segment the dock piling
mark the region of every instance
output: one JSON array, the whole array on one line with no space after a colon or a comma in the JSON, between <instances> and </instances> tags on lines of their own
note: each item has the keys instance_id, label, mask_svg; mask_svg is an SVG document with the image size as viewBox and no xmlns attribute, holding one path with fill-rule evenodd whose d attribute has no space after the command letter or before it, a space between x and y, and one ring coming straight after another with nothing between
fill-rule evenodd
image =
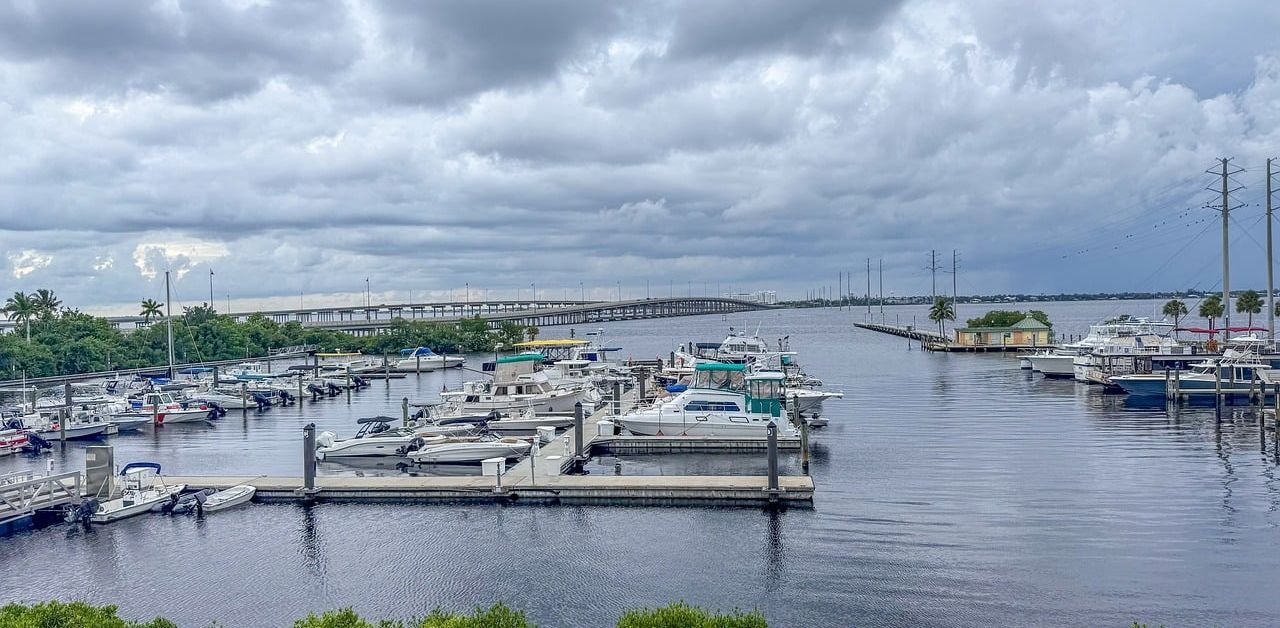
<instances>
[{"instance_id":1,"label":"dock piling","mask_svg":"<svg viewBox=\"0 0 1280 628\"><path fill-rule=\"evenodd\" d=\"M247 417L247 383L242 382L240 386L242 411L242 416Z\"/></svg>"},{"instance_id":2,"label":"dock piling","mask_svg":"<svg viewBox=\"0 0 1280 628\"><path fill-rule=\"evenodd\" d=\"M767 427L768 474L768 480L767 489L770 494L771 498L775 498L779 490L778 457L777 426L774 421L770 421Z\"/></svg>"},{"instance_id":3,"label":"dock piling","mask_svg":"<svg viewBox=\"0 0 1280 628\"><path fill-rule=\"evenodd\" d=\"M297 377L297 381L298 393L296 398L299 406L301 408L303 401L304 396L303 381L303 377L300 371Z\"/></svg>"},{"instance_id":4,"label":"dock piling","mask_svg":"<svg viewBox=\"0 0 1280 628\"><path fill-rule=\"evenodd\" d=\"M213 387L216 389L220 384L220 369L218 366L214 366L212 371L213 383Z\"/></svg>"},{"instance_id":5,"label":"dock piling","mask_svg":"<svg viewBox=\"0 0 1280 628\"><path fill-rule=\"evenodd\" d=\"M584 458L583 453L584 419L582 402L576 402L574 408L574 445L575 449L572 468L572 474L581 474L583 471Z\"/></svg>"},{"instance_id":6,"label":"dock piling","mask_svg":"<svg viewBox=\"0 0 1280 628\"><path fill-rule=\"evenodd\" d=\"M622 414L621 408L622 400L621 382L616 380L612 382L611 397L612 413L615 417Z\"/></svg>"},{"instance_id":7,"label":"dock piling","mask_svg":"<svg viewBox=\"0 0 1280 628\"><path fill-rule=\"evenodd\" d=\"M352 386L351 381L352 380L350 366L348 365L345 369L344 375L345 379L345 384L346 398L349 405L351 401L351 390Z\"/></svg>"},{"instance_id":8,"label":"dock piling","mask_svg":"<svg viewBox=\"0 0 1280 628\"><path fill-rule=\"evenodd\" d=\"M409 420L409 411L408 409L409 401L407 397L403 397L401 405L402 409L402 426L407 427Z\"/></svg>"},{"instance_id":9,"label":"dock piling","mask_svg":"<svg viewBox=\"0 0 1280 628\"><path fill-rule=\"evenodd\" d=\"M1280 384L1276 384L1274 389L1275 395L1275 403L1273 411L1274 422L1273 427L1273 443L1274 459L1276 464L1280 464Z\"/></svg>"},{"instance_id":10,"label":"dock piling","mask_svg":"<svg viewBox=\"0 0 1280 628\"><path fill-rule=\"evenodd\" d=\"M389 388L390 384L390 372L389 355L384 353L383 367L384 365L384 376L387 387Z\"/></svg>"},{"instance_id":11,"label":"dock piling","mask_svg":"<svg viewBox=\"0 0 1280 628\"><path fill-rule=\"evenodd\" d=\"M310 494L315 492L316 451L316 427L314 423L310 423L303 427L304 434L303 453L304 459L303 478L304 484L303 488L306 493Z\"/></svg>"}]
</instances>

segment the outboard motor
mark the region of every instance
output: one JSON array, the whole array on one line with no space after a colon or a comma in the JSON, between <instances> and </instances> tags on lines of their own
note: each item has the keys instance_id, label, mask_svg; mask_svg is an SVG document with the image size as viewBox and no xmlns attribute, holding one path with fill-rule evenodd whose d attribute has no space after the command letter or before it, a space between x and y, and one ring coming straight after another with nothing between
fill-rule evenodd
<instances>
[{"instance_id":1,"label":"outboard motor","mask_svg":"<svg viewBox=\"0 0 1280 628\"><path fill-rule=\"evenodd\" d=\"M397 453L402 456L403 456L418 450L426 443L422 438L415 438L408 444L397 449Z\"/></svg>"},{"instance_id":2,"label":"outboard motor","mask_svg":"<svg viewBox=\"0 0 1280 628\"><path fill-rule=\"evenodd\" d=\"M44 452L52 449L52 443L33 432L27 432L28 442L20 448L24 453L32 455L38 455Z\"/></svg>"},{"instance_id":3,"label":"outboard motor","mask_svg":"<svg viewBox=\"0 0 1280 628\"><path fill-rule=\"evenodd\" d=\"M417 421L423 420L426 416L426 408L421 408L411 416L411 419Z\"/></svg>"},{"instance_id":4,"label":"outboard motor","mask_svg":"<svg viewBox=\"0 0 1280 628\"><path fill-rule=\"evenodd\" d=\"M352 376L352 380L356 388L358 389L366 387L370 385L369 381L359 376Z\"/></svg>"},{"instance_id":5,"label":"outboard motor","mask_svg":"<svg viewBox=\"0 0 1280 628\"><path fill-rule=\"evenodd\" d=\"M173 514L179 505L180 503L180 497L176 494L170 494L169 499L152 507L151 512L163 514Z\"/></svg>"},{"instance_id":6,"label":"outboard motor","mask_svg":"<svg viewBox=\"0 0 1280 628\"><path fill-rule=\"evenodd\" d=\"M277 391L277 395L280 400L281 405L287 406L291 405L295 402L295 398L292 394L285 390L282 389Z\"/></svg>"},{"instance_id":7,"label":"outboard motor","mask_svg":"<svg viewBox=\"0 0 1280 628\"><path fill-rule=\"evenodd\" d=\"M343 390L335 384L330 382L326 384L329 396L332 397L339 395Z\"/></svg>"},{"instance_id":8,"label":"outboard motor","mask_svg":"<svg viewBox=\"0 0 1280 628\"><path fill-rule=\"evenodd\" d=\"M219 404L215 402L209 401L205 403L210 409L209 419L216 419L226 415L226 410Z\"/></svg>"},{"instance_id":9,"label":"outboard motor","mask_svg":"<svg viewBox=\"0 0 1280 628\"><path fill-rule=\"evenodd\" d=\"M99 509L99 503L96 499L90 498L85 500L76 506L68 506L65 511L65 518L68 523L81 523L87 526L90 524L90 517Z\"/></svg>"},{"instance_id":10,"label":"outboard motor","mask_svg":"<svg viewBox=\"0 0 1280 628\"><path fill-rule=\"evenodd\" d=\"M254 392L251 396L256 405L258 411L266 411L270 409L271 405L271 400L265 395L259 392Z\"/></svg>"},{"instance_id":11,"label":"outboard motor","mask_svg":"<svg viewBox=\"0 0 1280 628\"><path fill-rule=\"evenodd\" d=\"M324 388L313 383L311 383L306 386L306 390L311 394L313 402L318 400L322 396L326 395L328 393Z\"/></svg>"}]
</instances>

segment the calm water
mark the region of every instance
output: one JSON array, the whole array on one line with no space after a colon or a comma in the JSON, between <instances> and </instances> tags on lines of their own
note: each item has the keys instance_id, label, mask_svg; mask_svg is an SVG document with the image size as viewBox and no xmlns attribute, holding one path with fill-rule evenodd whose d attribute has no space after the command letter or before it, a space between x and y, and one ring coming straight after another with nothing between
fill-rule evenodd
<instances>
[{"instance_id":1,"label":"calm water","mask_svg":"<svg viewBox=\"0 0 1280 628\"><path fill-rule=\"evenodd\" d=\"M813 472L818 488L814 509L771 513L748 509L593 507L358 505L256 505L197 520L148 516L85 531L64 525L0 540L0 600L75 598L119 604L127 616L165 615L185 625L279 626L308 611L350 605L372 616L409 617L438 605L461 608L503 600L525 609L544 626L609 626L623 608L684 600L716 608L760 608L776 626L917 625L1124 625L1134 620L1167 625L1278 625L1280 599L1264 581L1280 568L1280 483L1253 416L1236 408L1218 426L1211 409L1143 408L1072 382L1048 381L1019 370L1010 356L929 354L907 348L905 340L852 329L865 311L803 310L607 324L608 342L637 357L663 356L682 340L719 340L730 324L760 329L766 339L788 334L806 369L847 396L826 406L833 423L816 435ZM375 384L348 403L342 398L242 419L234 414L213 426L170 426L159 433L115 438L117 462L155 458L171 473L298 473L300 428L308 421L346 433L357 416L399 413L399 398L430 399L446 380L453 386L464 374L453 372ZM624 473L759 473L764 461L736 456L623 458ZM1090 321L1121 313L1151 314L1151 302L1041 304L1062 331L1081 334ZM888 321L925 321L924 307L885 308ZM325 473L396 473L394 469L325 466ZM78 469L83 452L74 444L54 459ZM0 460L0 472L38 463L12 458ZM961 304L961 316L973 316L988 308ZM600 472L612 472L611 457L596 464Z\"/></svg>"}]
</instances>

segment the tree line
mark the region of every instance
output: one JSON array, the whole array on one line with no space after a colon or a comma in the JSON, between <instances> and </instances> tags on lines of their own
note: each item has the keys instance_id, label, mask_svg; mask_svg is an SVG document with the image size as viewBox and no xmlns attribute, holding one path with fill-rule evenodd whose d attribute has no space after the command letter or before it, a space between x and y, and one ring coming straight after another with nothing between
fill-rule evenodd
<instances>
[{"instance_id":1,"label":"tree line","mask_svg":"<svg viewBox=\"0 0 1280 628\"><path fill-rule=\"evenodd\" d=\"M338 331L305 327L297 322L280 323L257 313L240 322L205 304L186 308L172 319L175 360L180 364L253 358L267 355L271 349L299 345L316 345L324 350L357 351L379 355L395 353L404 348L425 346L442 353L492 351L500 344L507 348L538 333L538 329L505 322L492 331L488 322L478 317L453 323L397 319L386 332L369 336L356 336ZM2 312L19 326L14 334L0 334L0 378L39 377L160 366L167 364L167 331L161 305L151 300L142 302L142 315L148 324L127 332L117 329L106 319L68 308L49 290L39 290L31 294L16 293L7 299Z\"/></svg>"},{"instance_id":2,"label":"tree line","mask_svg":"<svg viewBox=\"0 0 1280 628\"><path fill-rule=\"evenodd\" d=\"M1265 300L1262 294L1254 290L1247 290L1239 294L1235 301L1235 313L1247 315L1247 327L1253 327L1253 316L1261 313L1265 307ZM1208 322L1208 328L1215 329L1215 321L1223 316L1225 312L1225 307L1220 295L1214 294L1202 299L1197 309L1197 315ZM1180 324L1182 318L1189 314L1189 310L1186 304L1178 299L1172 299L1164 304L1162 311L1163 315L1173 319L1176 327ZM1280 317L1280 302L1276 303L1274 314Z\"/></svg>"}]
</instances>

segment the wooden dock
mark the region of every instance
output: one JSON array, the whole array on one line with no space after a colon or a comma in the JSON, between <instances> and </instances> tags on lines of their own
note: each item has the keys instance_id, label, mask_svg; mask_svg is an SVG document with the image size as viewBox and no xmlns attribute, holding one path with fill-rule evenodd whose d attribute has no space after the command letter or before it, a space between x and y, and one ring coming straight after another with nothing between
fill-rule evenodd
<instances>
[{"instance_id":1,"label":"wooden dock","mask_svg":"<svg viewBox=\"0 0 1280 628\"><path fill-rule=\"evenodd\" d=\"M327 500L342 501L454 501L525 502L547 504L614 504L703 505L707 504L762 505L774 503L811 507L815 486L810 476L780 476L778 492L769 492L767 476L630 476L595 474L569 475L575 463L574 429L570 428L498 477L478 476L317 477L314 491L303 490L304 481L301 477L253 476L167 477L168 482L185 484L191 489L222 489L242 483L257 488L256 500L267 501ZM608 400L602 408L584 419L582 452L589 457L593 451L608 453L709 452L757 452L764 457L767 444L763 438L649 437L601 435L600 423L614 416L615 406ZM622 394L617 410L625 412L635 403L634 391ZM778 438L780 449L799 449L799 438Z\"/></svg>"},{"instance_id":2,"label":"wooden dock","mask_svg":"<svg viewBox=\"0 0 1280 628\"><path fill-rule=\"evenodd\" d=\"M951 340L937 333L908 326L893 325L872 323L854 323L855 327L906 338L918 341L922 343L950 343Z\"/></svg>"}]
</instances>

